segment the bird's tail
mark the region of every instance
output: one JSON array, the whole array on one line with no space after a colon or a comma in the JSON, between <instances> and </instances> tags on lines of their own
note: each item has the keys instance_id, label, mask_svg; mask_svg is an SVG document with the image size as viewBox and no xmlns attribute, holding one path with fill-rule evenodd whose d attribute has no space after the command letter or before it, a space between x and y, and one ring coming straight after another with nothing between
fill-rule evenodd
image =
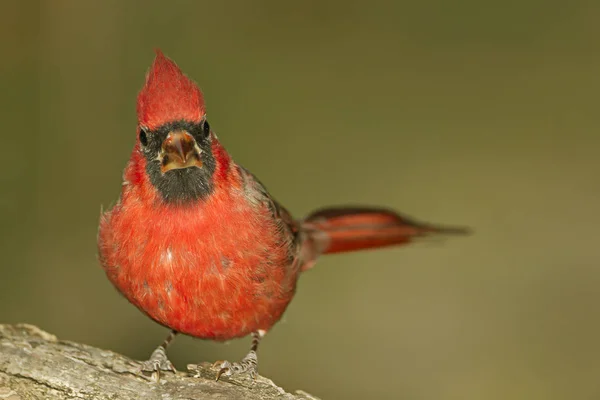
<instances>
[{"instance_id":1,"label":"bird's tail","mask_svg":"<svg viewBox=\"0 0 600 400\"><path fill-rule=\"evenodd\" d=\"M391 210L381 208L359 207L333 207L315 211L302 221L302 227L313 243L313 249L320 254L328 254L378 248L409 243L416 238L438 234L447 235L463 235L471 233L469 229L461 227L448 227L417 222L402 216Z\"/></svg>"}]
</instances>

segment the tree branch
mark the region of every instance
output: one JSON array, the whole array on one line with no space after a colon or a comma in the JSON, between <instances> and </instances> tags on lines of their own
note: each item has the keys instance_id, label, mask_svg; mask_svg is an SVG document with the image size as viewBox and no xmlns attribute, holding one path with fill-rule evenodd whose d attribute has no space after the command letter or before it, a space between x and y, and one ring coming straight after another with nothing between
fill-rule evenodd
<instances>
[{"instance_id":1,"label":"tree branch","mask_svg":"<svg viewBox=\"0 0 600 400\"><path fill-rule=\"evenodd\" d=\"M216 371L209 365L192 366L191 372L164 373L158 383L138 373L139 363L119 354L82 344L59 340L54 336L32 325L23 324L13 325L0 325L0 400L50 399L121 399L125 400L142 399L230 399L267 400L274 399L297 400L319 400L301 390L293 394L287 393L268 379L260 376L254 381L250 377L233 380L223 379L215 382Z\"/></svg>"}]
</instances>

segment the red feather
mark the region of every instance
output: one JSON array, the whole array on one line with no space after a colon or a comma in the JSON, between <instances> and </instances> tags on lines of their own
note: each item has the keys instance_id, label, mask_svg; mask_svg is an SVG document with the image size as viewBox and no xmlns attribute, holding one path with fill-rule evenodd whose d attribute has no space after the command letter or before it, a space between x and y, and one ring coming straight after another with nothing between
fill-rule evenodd
<instances>
[{"instance_id":1,"label":"red feather","mask_svg":"<svg viewBox=\"0 0 600 400\"><path fill-rule=\"evenodd\" d=\"M185 75L173 61L165 57L160 50L156 50L156 57L147 75L145 84L138 96L137 109L139 124L145 128L152 129L171 121L185 120L199 123L205 114L205 106L202 92L194 82Z\"/></svg>"},{"instance_id":2,"label":"red feather","mask_svg":"<svg viewBox=\"0 0 600 400\"><path fill-rule=\"evenodd\" d=\"M324 209L314 212L304 220L303 227L309 231L318 231L317 236L322 242L322 254L328 254L378 248L408 243L417 237L425 236L433 234L468 234L469 230L465 228L445 227L419 223L402 216L391 210L381 208L359 207L339 207Z\"/></svg>"}]
</instances>

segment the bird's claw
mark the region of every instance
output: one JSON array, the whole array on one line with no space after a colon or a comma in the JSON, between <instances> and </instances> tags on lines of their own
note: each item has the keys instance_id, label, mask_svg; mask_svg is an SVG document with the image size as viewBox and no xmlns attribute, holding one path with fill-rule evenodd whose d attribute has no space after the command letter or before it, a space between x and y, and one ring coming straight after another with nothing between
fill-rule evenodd
<instances>
[{"instance_id":1,"label":"bird's claw","mask_svg":"<svg viewBox=\"0 0 600 400\"><path fill-rule=\"evenodd\" d=\"M140 363L140 372L151 372L154 380L156 381L160 380L160 375L161 371L170 371L174 373L177 372L174 366L167 357L165 350L161 347L158 347L152 354L149 360L144 361Z\"/></svg>"},{"instance_id":2,"label":"bird's claw","mask_svg":"<svg viewBox=\"0 0 600 400\"><path fill-rule=\"evenodd\" d=\"M241 361L232 363L228 361L217 361L213 366L213 368L219 368L219 371L217 372L216 381L218 381L221 376L226 376L230 377L246 373L249 374L252 379L256 379L258 374L257 367L257 358L255 352L251 352Z\"/></svg>"},{"instance_id":3,"label":"bird's claw","mask_svg":"<svg viewBox=\"0 0 600 400\"><path fill-rule=\"evenodd\" d=\"M213 368L219 368L219 370L217 373L215 381L216 380L217 382L224 373L227 377L230 370L230 363L227 361L217 361L213 366Z\"/></svg>"}]
</instances>

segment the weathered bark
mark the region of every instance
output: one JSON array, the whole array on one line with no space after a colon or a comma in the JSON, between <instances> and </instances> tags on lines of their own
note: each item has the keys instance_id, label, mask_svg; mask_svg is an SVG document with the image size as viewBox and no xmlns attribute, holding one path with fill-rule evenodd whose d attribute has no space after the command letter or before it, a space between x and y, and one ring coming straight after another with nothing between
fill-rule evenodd
<instances>
[{"instance_id":1,"label":"weathered bark","mask_svg":"<svg viewBox=\"0 0 600 400\"><path fill-rule=\"evenodd\" d=\"M197 366L194 372L164 373L158 382L137 373L138 363L120 354L86 345L67 341L60 341L54 336L34 326L25 324L13 325L0 325L0 400L47 399L158 399L162 400L181 399L231 399L266 400L271 399L302 400L317 399L299 390L296 394L287 393L268 379L259 376L255 381L248 377L235 380L223 379L215 382L216 371L208 365Z\"/></svg>"}]
</instances>

